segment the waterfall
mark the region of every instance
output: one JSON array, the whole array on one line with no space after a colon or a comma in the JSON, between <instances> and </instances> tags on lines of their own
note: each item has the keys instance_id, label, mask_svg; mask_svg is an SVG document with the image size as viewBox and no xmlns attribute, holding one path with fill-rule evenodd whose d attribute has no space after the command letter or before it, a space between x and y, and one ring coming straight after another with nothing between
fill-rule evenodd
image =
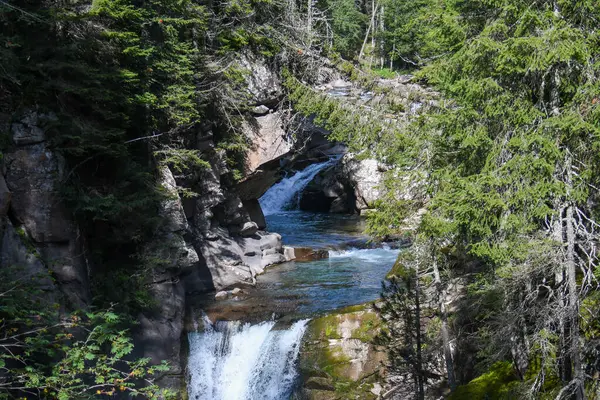
<instances>
[{"instance_id":1,"label":"waterfall","mask_svg":"<svg viewBox=\"0 0 600 400\"><path fill-rule=\"evenodd\" d=\"M303 190L321 170L332 165L339 160L341 156L336 156L325 162L313 164L289 177L284 178L279 182L271 187L259 200L264 215L271 215L285 210L295 198L299 200L297 194Z\"/></svg>"},{"instance_id":2,"label":"waterfall","mask_svg":"<svg viewBox=\"0 0 600 400\"><path fill-rule=\"evenodd\" d=\"M188 366L189 372L188 392L190 400L279 400L288 399L292 391L297 375L295 365L300 349L300 345L308 320L298 321L285 330L274 330L275 322L269 321L253 325L237 321L219 322L213 324L205 317L205 331L201 333L189 333L190 354Z\"/></svg>"}]
</instances>

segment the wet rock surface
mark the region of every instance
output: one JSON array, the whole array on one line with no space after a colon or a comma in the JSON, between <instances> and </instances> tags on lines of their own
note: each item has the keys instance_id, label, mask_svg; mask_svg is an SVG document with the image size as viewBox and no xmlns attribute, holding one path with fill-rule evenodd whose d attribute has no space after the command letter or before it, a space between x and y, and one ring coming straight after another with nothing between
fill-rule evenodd
<instances>
[{"instance_id":1,"label":"wet rock surface","mask_svg":"<svg viewBox=\"0 0 600 400\"><path fill-rule=\"evenodd\" d=\"M384 364L386 359L385 351L371 343L380 330L380 321L375 311L367 305L350 307L310 321L304 338L299 361L302 380L298 395L299 399L325 399L330 398L359 399L373 399L378 398L372 391L379 383L385 372Z\"/></svg>"}]
</instances>

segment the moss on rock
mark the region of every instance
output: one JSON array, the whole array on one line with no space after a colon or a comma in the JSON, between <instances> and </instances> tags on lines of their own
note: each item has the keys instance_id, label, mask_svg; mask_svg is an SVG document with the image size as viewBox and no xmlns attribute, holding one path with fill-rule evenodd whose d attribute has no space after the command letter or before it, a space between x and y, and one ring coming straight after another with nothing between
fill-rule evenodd
<instances>
[{"instance_id":1,"label":"moss on rock","mask_svg":"<svg viewBox=\"0 0 600 400\"><path fill-rule=\"evenodd\" d=\"M380 380L383 370L383 363L385 359L385 352L372 343L379 331L381 323L378 316L369 304L348 307L312 320L309 325L303 341L300 359L300 369L303 380L301 399L373 399L377 397L371 392L374 384ZM320 383L318 387L314 387L316 382Z\"/></svg>"}]
</instances>

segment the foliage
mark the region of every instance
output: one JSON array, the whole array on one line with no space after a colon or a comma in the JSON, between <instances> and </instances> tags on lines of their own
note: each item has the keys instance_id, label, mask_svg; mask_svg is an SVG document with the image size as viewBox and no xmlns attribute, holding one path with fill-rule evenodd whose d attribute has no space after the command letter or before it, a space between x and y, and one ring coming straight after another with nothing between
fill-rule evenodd
<instances>
[{"instance_id":1,"label":"foliage","mask_svg":"<svg viewBox=\"0 0 600 400\"><path fill-rule=\"evenodd\" d=\"M333 44L333 49L338 52L343 56L350 59L354 58L357 54L362 42L367 16L360 11L354 0L332 0L328 2L327 6L331 11L332 25L332 29L334 33Z\"/></svg>"},{"instance_id":2,"label":"foliage","mask_svg":"<svg viewBox=\"0 0 600 400\"><path fill-rule=\"evenodd\" d=\"M428 367L435 364L435 348L425 328L427 319L425 296L419 277L420 261L411 254L407 253L400 256L405 265L395 265L394 274L389 276L382 284L382 303L377 308L385 327L377 338L377 343L385 346L388 352L391 372L395 376L400 376L405 380L414 382L414 392L415 398L423 399L423 389L427 382L436 375Z\"/></svg>"},{"instance_id":3,"label":"foliage","mask_svg":"<svg viewBox=\"0 0 600 400\"><path fill-rule=\"evenodd\" d=\"M491 400L512 399L516 397L513 391L515 385L518 381L516 378L512 364L508 362L498 362L492 366L486 374L480 376L463 386L458 387L456 391L448 398L452 399L465 399L482 400L487 399Z\"/></svg>"},{"instance_id":4,"label":"foliage","mask_svg":"<svg viewBox=\"0 0 600 400\"><path fill-rule=\"evenodd\" d=\"M88 7L78 2L68 2L28 0L18 7L0 6L3 22L0 38L13 44L3 48L14 62L7 74L0 77L0 87L10 94L12 108L4 110L17 116L30 109L50 110L58 116L52 125L46 127L50 148L63 154L66 161L62 194L86 235L95 238L89 241L90 258L101 275L105 272L124 279L135 274L137 267L134 255L141 243L150 239L162 222L156 211L165 195L157 186L152 149L180 140L180 133L195 126L203 113L196 86L202 66L197 40L207 25L203 7L190 0L149 1L135 5L128 1L116 0L96 0ZM139 292L142 287L135 287L131 292Z\"/></svg>"},{"instance_id":5,"label":"foliage","mask_svg":"<svg viewBox=\"0 0 600 400\"><path fill-rule=\"evenodd\" d=\"M149 359L131 359L133 345L125 327L125 320L111 310L66 314L61 310L51 277L44 273L35 274L16 268L3 268L0 283L0 345L3 351L0 355L0 398L12 398L23 395L44 398L73 399L96 398L100 395L112 395L119 392L155 399L172 397L173 393L159 388L153 383L153 379L170 368L165 363L149 367Z\"/></svg>"},{"instance_id":6,"label":"foliage","mask_svg":"<svg viewBox=\"0 0 600 400\"><path fill-rule=\"evenodd\" d=\"M402 234L406 218L425 205L427 211L417 231L417 238L431 240L445 267L464 271L465 259L477 270L479 278L466 274L465 279L472 282L479 303L459 310L470 318L459 321L470 329L454 333L478 345L478 359L472 364L511 360L530 397L565 394L567 390L577 392L576 398L583 398L583 385L589 392L599 385L592 378L598 371L592 355L596 348L593 317L579 308L596 296L599 284L596 278L598 233L597 212L600 87L598 83L598 36L593 24L600 16L592 1L523 2L518 0L488 1L420 1L390 0L385 4L385 30L380 34L389 57L402 60L403 66L419 67L415 78L438 89L447 99L403 125L396 120L389 125L319 95L292 82L287 85L300 111L317 116L315 121L331 130L330 139L346 142L352 151L377 158L391 166L385 185L387 194L370 217L370 229L379 236ZM404 363L402 355L392 350L392 357ZM415 188L411 197L402 196L407 188ZM402 293L406 282L392 291ZM464 384L475 377L467 375L462 378Z\"/></svg>"}]
</instances>

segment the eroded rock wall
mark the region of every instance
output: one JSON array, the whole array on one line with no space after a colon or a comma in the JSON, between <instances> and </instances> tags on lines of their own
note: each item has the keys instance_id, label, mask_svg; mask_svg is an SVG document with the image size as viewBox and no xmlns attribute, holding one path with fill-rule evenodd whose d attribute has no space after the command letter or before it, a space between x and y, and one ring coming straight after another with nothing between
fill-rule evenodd
<instances>
[{"instance_id":1,"label":"eroded rock wall","mask_svg":"<svg viewBox=\"0 0 600 400\"><path fill-rule=\"evenodd\" d=\"M14 145L11 150L3 154L0 182L0 268L16 268L26 278L38 277L48 292L53 292L56 301L72 309L86 307L90 301L87 263L83 238L71 215L62 202L58 193L59 183L66 175L64 159L49 147L46 136L45 126L57 118L53 115L30 111L9 127Z\"/></svg>"}]
</instances>

